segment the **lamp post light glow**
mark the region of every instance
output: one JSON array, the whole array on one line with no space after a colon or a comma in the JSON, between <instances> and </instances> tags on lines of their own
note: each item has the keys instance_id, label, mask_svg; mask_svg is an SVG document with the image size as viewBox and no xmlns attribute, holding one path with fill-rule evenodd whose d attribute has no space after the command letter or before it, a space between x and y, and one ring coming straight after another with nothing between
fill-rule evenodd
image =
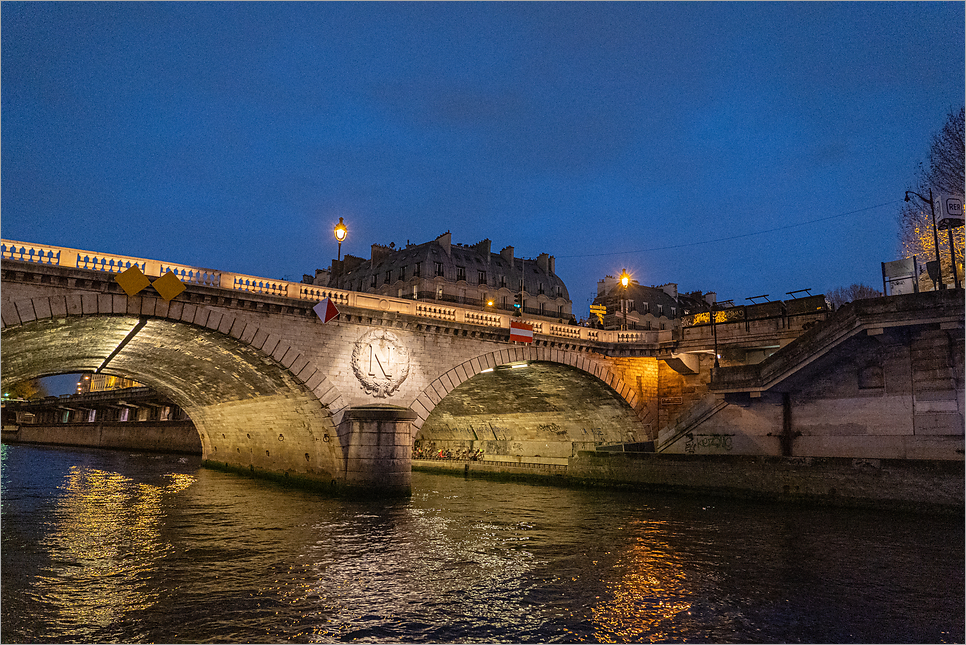
<instances>
[{"instance_id":1,"label":"lamp post light glow","mask_svg":"<svg viewBox=\"0 0 966 645\"><path fill-rule=\"evenodd\" d=\"M341 261L341 243L346 239L347 233L347 228L345 225L342 217L340 217L339 222L334 229L334 234L338 244L338 252L337 261Z\"/></svg>"},{"instance_id":2,"label":"lamp post light glow","mask_svg":"<svg viewBox=\"0 0 966 645\"><path fill-rule=\"evenodd\" d=\"M627 288L629 284L629 276L623 268L620 279L623 290L623 296L621 300L622 324L622 329L626 331L627 329L627 315L626 304Z\"/></svg>"}]
</instances>

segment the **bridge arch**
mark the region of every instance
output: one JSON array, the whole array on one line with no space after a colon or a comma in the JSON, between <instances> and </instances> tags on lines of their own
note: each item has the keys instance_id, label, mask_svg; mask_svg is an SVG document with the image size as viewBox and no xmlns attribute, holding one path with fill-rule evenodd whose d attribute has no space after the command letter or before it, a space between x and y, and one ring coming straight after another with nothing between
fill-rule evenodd
<instances>
[{"instance_id":1,"label":"bridge arch","mask_svg":"<svg viewBox=\"0 0 966 645\"><path fill-rule=\"evenodd\" d=\"M251 472L264 471L329 483L343 478L346 438L339 435L339 421L347 406L341 392L309 358L271 332L247 320L211 308L157 298L104 294L46 296L5 303L2 309L4 356L3 385L53 374L96 371L133 378L164 394L188 413L201 436L205 462Z\"/></svg>"},{"instance_id":2,"label":"bridge arch","mask_svg":"<svg viewBox=\"0 0 966 645\"><path fill-rule=\"evenodd\" d=\"M643 426L648 414L647 405L635 389L605 362L581 352L545 347L517 346L490 352L460 363L430 383L413 402L412 407L418 418L412 423L411 440L414 441L433 412L449 394L474 377L503 365L526 362L548 363L566 366L596 379L604 384L633 411L638 423Z\"/></svg>"}]
</instances>

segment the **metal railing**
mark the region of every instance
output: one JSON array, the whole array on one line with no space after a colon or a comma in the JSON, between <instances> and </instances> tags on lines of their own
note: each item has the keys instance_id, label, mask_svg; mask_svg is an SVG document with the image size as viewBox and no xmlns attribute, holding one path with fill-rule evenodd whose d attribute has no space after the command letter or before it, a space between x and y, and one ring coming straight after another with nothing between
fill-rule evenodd
<instances>
[{"instance_id":1,"label":"metal railing","mask_svg":"<svg viewBox=\"0 0 966 645\"><path fill-rule=\"evenodd\" d=\"M524 322L533 325L533 333L566 339L605 343L640 344L656 344L672 342L672 332L668 330L655 331L623 332L555 323L493 310L386 296L376 294L342 290L308 284L228 272L149 259L9 240L0 240L0 255L2 259L46 265L90 270L116 274L136 266L147 276L156 278L170 272L186 283L231 291L318 302L329 297L336 305L387 312L401 313L420 317L492 328L509 328L511 321Z\"/></svg>"}]
</instances>

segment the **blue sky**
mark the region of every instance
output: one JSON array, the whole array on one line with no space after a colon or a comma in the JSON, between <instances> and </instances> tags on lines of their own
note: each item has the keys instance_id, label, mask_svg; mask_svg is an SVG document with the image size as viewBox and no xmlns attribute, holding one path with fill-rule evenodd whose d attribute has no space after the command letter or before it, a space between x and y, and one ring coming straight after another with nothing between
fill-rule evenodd
<instances>
[{"instance_id":1,"label":"blue sky","mask_svg":"<svg viewBox=\"0 0 966 645\"><path fill-rule=\"evenodd\" d=\"M336 257L332 227L343 216L350 230L342 252L368 257L370 245L428 241L449 230L455 243L492 239L494 251L511 244L519 256L553 255L579 315L585 315L598 279L626 268L643 284L677 283L681 291L713 291L742 305L746 297L809 288L816 293L857 282L881 288L880 262L898 258L896 214L935 133L964 102L964 3L245 3L1 3L2 21L2 237L103 251L297 281Z\"/></svg>"}]
</instances>

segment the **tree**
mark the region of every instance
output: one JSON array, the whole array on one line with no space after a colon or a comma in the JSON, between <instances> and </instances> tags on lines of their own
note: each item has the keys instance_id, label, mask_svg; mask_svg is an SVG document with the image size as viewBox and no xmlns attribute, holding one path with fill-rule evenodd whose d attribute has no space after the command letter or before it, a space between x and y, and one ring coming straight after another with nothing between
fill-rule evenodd
<instances>
[{"instance_id":1,"label":"tree","mask_svg":"<svg viewBox=\"0 0 966 645\"><path fill-rule=\"evenodd\" d=\"M838 287L830 290L825 294L827 299L835 310L845 304L856 300L881 297L882 293L869 286L860 284L853 284L847 287Z\"/></svg>"},{"instance_id":2,"label":"tree","mask_svg":"<svg viewBox=\"0 0 966 645\"><path fill-rule=\"evenodd\" d=\"M15 384L6 390L5 394L11 398L21 398L26 400L43 398L48 396L48 391L40 379L34 379Z\"/></svg>"},{"instance_id":3,"label":"tree","mask_svg":"<svg viewBox=\"0 0 966 645\"><path fill-rule=\"evenodd\" d=\"M928 198L930 189L935 197L938 193L962 194L964 190L964 125L966 121L966 106L957 113L950 112L942 129L933 135L930 148L927 171L920 163L915 185L909 189ZM905 203L899 214L900 230L899 249L901 257L918 256L920 265L924 267L927 261L933 261L937 257L931 207L914 196L910 196L910 201ZM939 236L939 254L944 282L953 276L947 231L940 231ZM963 269L964 227L953 229L953 244L956 252L957 270L962 278ZM932 282L924 275L920 280L920 289L932 289Z\"/></svg>"}]
</instances>

